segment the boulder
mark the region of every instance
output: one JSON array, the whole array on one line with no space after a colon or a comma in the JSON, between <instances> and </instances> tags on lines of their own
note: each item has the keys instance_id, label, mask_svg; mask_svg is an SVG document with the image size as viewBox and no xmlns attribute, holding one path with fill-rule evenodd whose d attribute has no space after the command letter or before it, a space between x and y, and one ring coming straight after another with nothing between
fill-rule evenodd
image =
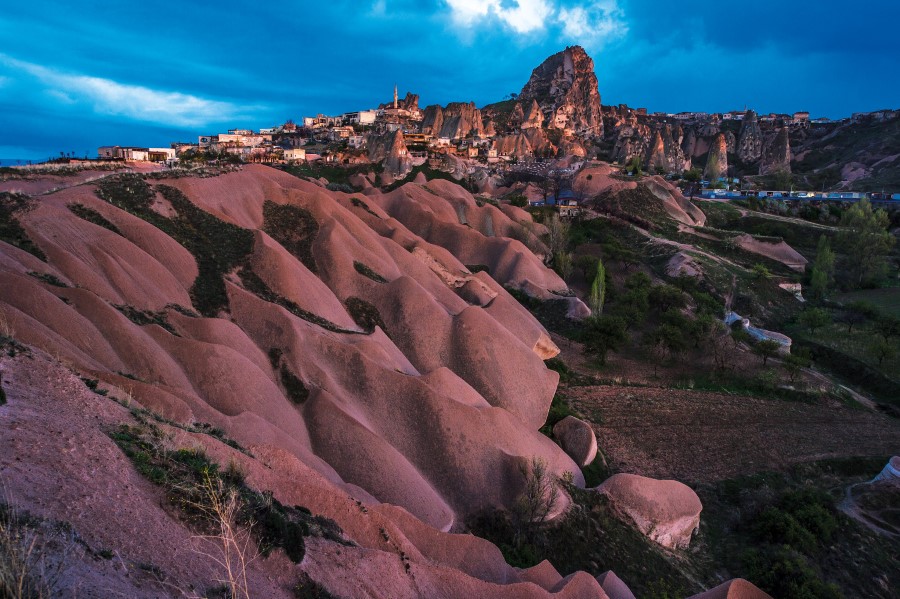
<instances>
[{"instance_id":1,"label":"boulder","mask_svg":"<svg viewBox=\"0 0 900 599\"><path fill-rule=\"evenodd\" d=\"M621 473L612 476L595 489L608 497L613 510L624 519L632 521L642 533L655 542L670 549L688 547L693 533L699 526L702 504L694 491L682 483L671 480L657 480L631 474Z\"/></svg>"},{"instance_id":2,"label":"boulder","mask_svg":"<svg viewBox=\"0 0 900 599\"><path fill-rule=\"evenodd\" d=\"M553 426L553 436L565 452L581 467L587 466L595 459L598 449L595 434L591 426L583 421L572 416L567 416Z\"/></svg>"}]
</instances>

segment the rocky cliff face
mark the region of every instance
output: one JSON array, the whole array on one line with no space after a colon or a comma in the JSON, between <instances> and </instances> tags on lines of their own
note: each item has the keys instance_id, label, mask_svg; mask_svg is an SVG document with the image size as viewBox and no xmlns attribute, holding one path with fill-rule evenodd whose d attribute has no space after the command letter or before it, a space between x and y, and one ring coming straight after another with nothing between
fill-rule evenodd
<instances>
[{"instance_id":1,"label":"rocky cliff face","mask_svg":"<svg viewBox=\"0 0 900 599\"><path fill-rule=\"evenodd\" d=\"M711 180L726 176L728 172L727 147L727 143L725 135L721 133L715 137L710 147L706 166L704 172L704 176Z\"/></svg>"},{"instance_id":2,"label":"rocky cliff face","mask_svg":"<svg viewBox=\"0 0 900 599\"><path fill-rule=\"evenodd\" d=\"M580 46L572 46L550 57L535 69L519 96L520 100L532 100L538 103L549 128L554 128L577 134L593 136L603 135L603 127L600 106L600 97L593 61Z\"/></svg>"},{"instance_id":3,"label":"rocky cliff face","mask_svg":"<svg viewBox=\"0 0 900 599\"><path fill-rule=\"evenodd\" d=\"M447 105L443 110L443 122L440 131L439 137L446 137L451 139L462 138L472 135L481 135L483 132L483 124L480 110L475 106L474 102L466 103L458 102L454 102Z\"/></svg>"},{"instance_id":4,"label":"rocky cliff face","mask_svg":"<svg viewBox=\"0 0 900 599\"><path fill-rule=\"evenodd\" d=\"M411 162L402 132L398 131L369 135L367 143L369 160L373 162L382 162L384 166L384 173L390 177L401 177L411 170Z\"/></svg>"},{"instance_id":5,"label":"rocky cliff face","mask_svg":"<svg viewBox=\"0 0 900 599\"><path fill-rule=\"evenodd\" d=\"M758 122L757 115L754 111L748 110L742 122L737 150L737 154L740 160L744 163L750 163L758 161L762 154L762 133Z\"/></svg>"},{"instance_id":6,"label":"rocky cliff face","mask_svg":"<svg viewBox=\"0 0 900 599\"><path fill-rule=\"evenodd\" d=\"M425 108L423 117L422 128L423 133L430 135L438 136L443 126L444 117L443 108L439 105L431 105Z\"/></svg>"},{"instance_id":7,"label":"rocky cliff face","mask_svg":"<svg viewBox=\"0 0 900 599\"><path fill-rule=\"evenodd\" d=\"M766 175L781 171L787 172L791 172L791 149L788 128L782 127L777 132L769 141L765 146L761 160L759 174Z\"/></svg>"},{"instance_id":8,"label":"rocky cliff face","mask_svg":"<svg viewBox=\"0 0 900 599\"><path fill-rule=\"evenodd\" d=\"M544 116L540 106L536 100L533 100L526 115L525 114L521 122L521 129L540 128L543 126Z\"/></svg>"}]
</instances>

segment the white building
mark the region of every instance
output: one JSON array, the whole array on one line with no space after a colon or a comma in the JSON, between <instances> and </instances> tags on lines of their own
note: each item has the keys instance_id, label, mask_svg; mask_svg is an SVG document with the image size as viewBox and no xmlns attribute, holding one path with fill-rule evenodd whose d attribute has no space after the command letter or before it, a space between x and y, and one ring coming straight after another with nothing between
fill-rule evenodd
<instances>
[{"instance_id":1,"label":"white building","mask_svg":"<svg viewBox=\"0 0 900 599\"><path fill-rule=\"evenodd\" d=\"M305 161L307 156L305 149L301 148L293 148L291 149L286 149L284 152L284 157L285 161L291 162L300 161Z\"/></svg>"}]
</instances>

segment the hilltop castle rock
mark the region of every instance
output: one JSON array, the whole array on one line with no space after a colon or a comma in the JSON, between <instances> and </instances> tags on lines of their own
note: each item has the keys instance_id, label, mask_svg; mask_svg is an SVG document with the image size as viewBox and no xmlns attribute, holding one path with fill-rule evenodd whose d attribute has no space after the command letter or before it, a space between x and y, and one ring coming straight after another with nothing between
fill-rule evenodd
<instances>
[{"instance_id":1,"label":"hilltop castle rock","mask_svg":"<svg viewBox=\"0 0 900 599\"><path fill-rule=\"evenodd\" d=\"M593 61L581 46L572 46L550 57L534 70L530 78L519 95L521 101L533 100L538 103L548 127L582 135L593 136L602 135L603 131L598 84Z\"/></svg>"}]
</instances>

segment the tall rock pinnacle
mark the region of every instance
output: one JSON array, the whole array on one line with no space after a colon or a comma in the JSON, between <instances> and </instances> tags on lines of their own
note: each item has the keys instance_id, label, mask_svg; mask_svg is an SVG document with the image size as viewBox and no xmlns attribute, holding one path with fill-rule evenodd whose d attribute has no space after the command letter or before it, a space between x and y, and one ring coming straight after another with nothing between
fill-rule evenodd
<instances>
[{"instance_id":1,"label":"tall rock pinnacle","mask_svg":"<svg viewBox=\"0 0 900 599\"><path fill-rule=\"evenodd\" d=\"M548 58L534 70L529 80L520 93L519 98L526 106L529 100L535 100L545 116L547 127L584 135L598 136L603 134L603 124L600 107L600 97L597 78L594 72L594 63L581 46L572 46Z\"/></svg>"}]
</instances>

